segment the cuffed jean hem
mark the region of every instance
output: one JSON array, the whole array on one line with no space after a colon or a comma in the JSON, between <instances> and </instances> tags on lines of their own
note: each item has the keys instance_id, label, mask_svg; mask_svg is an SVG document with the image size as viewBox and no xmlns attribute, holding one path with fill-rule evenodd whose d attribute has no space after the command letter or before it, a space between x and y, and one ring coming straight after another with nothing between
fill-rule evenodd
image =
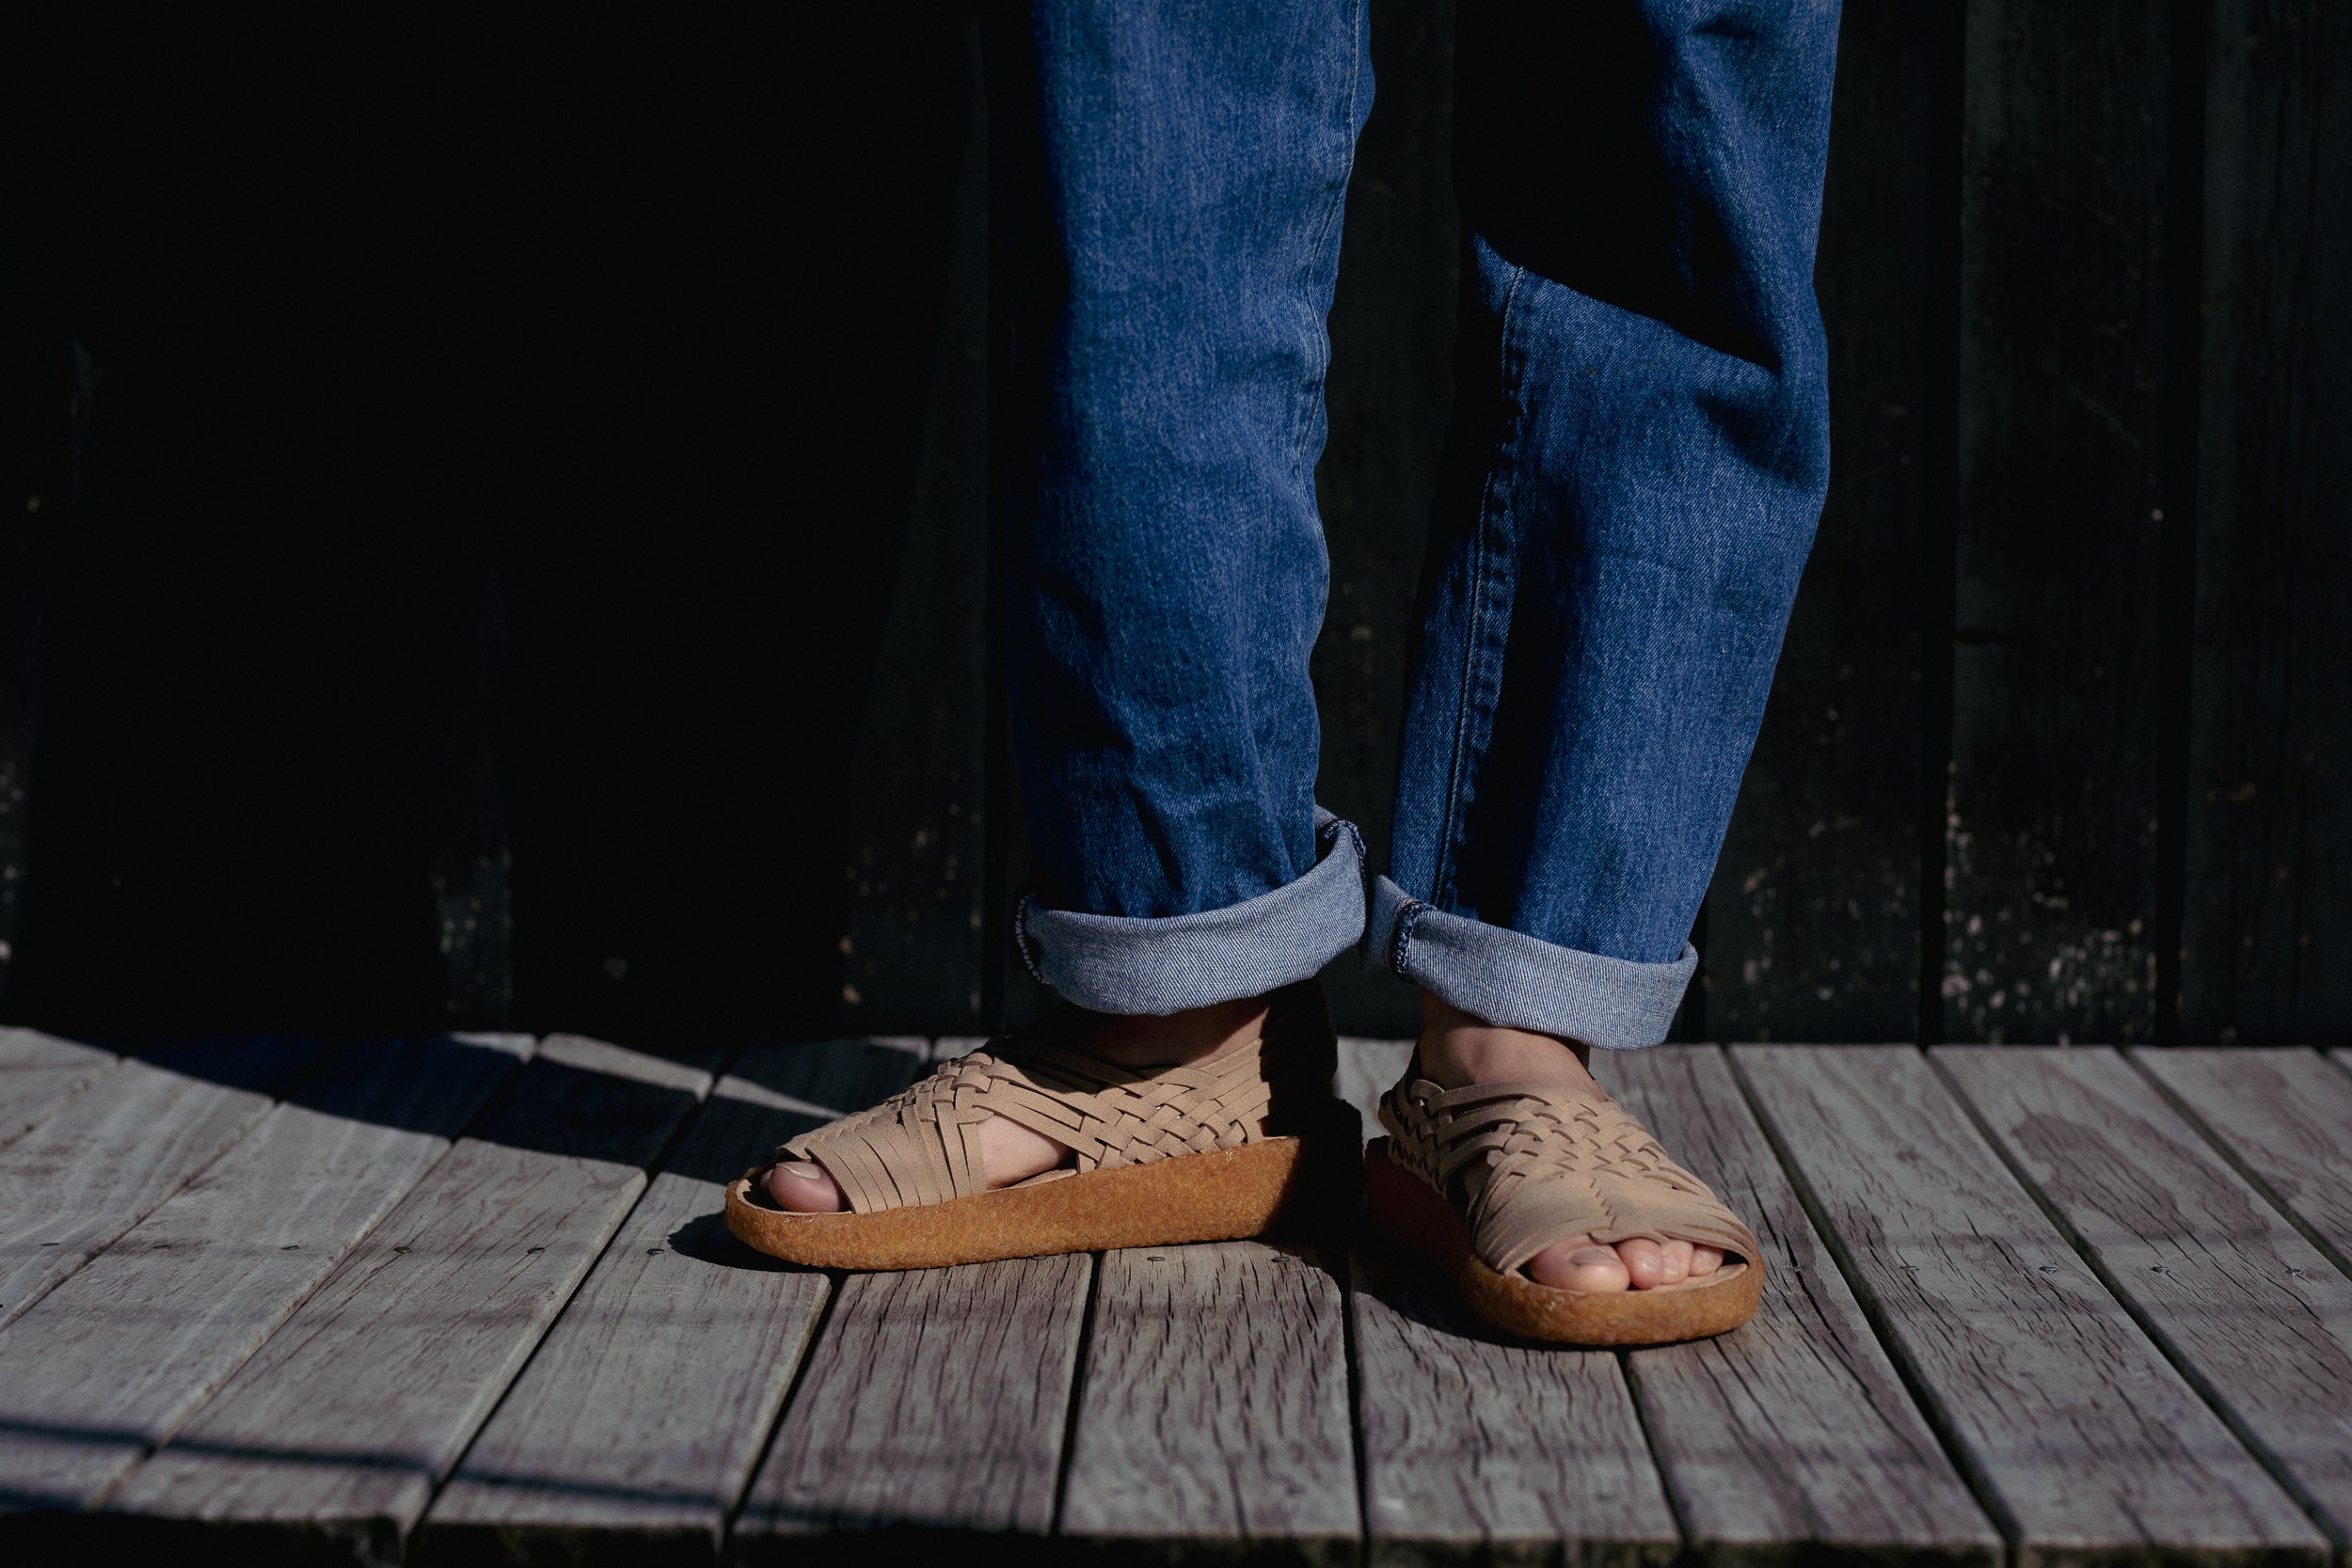
<instances>
[{"instance_id":1,"label":"cuffed jean hem","mask_svg":"<svg viewBox=\"0 0 2352 1568\"><path fill-rule=\"evenodd\" d=\"M1640 963L1572 949L1435 908L1382 876L1374 882L1369 930L1373 941L1386 944L1381 956L1397 974L1419 984L1447 1003L1492 1024L1562 1036L1599 1048L1623 1051L1662 1043L1697 963L1697 952L1686 942L1681 958L1667 963Z\"/></svg>"},{"instance_id":2,"label":"cuffed jean hem","mask_svg":"<svg viewBox=\"0 0 2352 1568\"><path fill-rule=\"evenodd\" d=\"M1361 941L1365 917L1363 843L1355 826L1317 807L1318 863L1302 876L1265 894L1222 909L1164 918L1118 917L1052 910L1025 895L1016 906L1014 940L1032 975L1080 1006L1109 1013L1160 1015L1260 994L1313 976L1329 961Z\"/></svg>"}]
</instances>

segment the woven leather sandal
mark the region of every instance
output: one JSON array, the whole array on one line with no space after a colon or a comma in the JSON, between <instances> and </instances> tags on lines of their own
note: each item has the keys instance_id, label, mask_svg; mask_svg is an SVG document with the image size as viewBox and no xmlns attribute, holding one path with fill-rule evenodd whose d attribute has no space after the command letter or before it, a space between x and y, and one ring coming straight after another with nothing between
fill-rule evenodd
<instances>
[{"instance_id":1,"label":"woven leather sandal","mask_svg":"<svg viewBox=\"0 0 2352 1568\"><path fill-rule=\"evenodd\" d=\"M1078 1015L1064 1013L958 1059L873 1109L845 1117L781 1146L777 1160L814 1160L834 1178L850 1206L845 1212L799 1214L772 1205L760 1166L727 1189L727 1226L754 1248L804 1265L854 1270L898 1270L1060 1253L1245 1238L1262 1234L1288 1213L1353 1200L1359 1124L1352 1108L1329 1096L1337 1049L1319 984L1311 980L1274 993L1262 1038L1205 1064L1146 1070L1122 1068L1057 1044ZM1072 1164L1012 1186L990 1191L979 1160L977 1128L998 1115L1072 1148Z\"/></svg>"},{"instance_id":2,"label":"woven leather sandal","mask_svg":"<svg viewBox=\"0 0 2352 1568\"><path fill-rule=\"evenodd\" d=\"M1596 1346L1650 1345L1714 1336L1746 1323L1758 1307L1764 1270L1757 1239L1698 1180L1671 1160L1637 1120L1608 1096L1551 1085L1493 1083L1449 1090L1416 1075L1417 1061L1380 1102L1380 1120L1390 1134L1365 1151L1373 1221L1395 1239L1452 1274L1467 1307L1486 1323L1524 1338ZM1545 1246L1584 1233L1602 1245L1636 1238L1685 1240L1723 1249L1726 1261L1711 1275L1648 1290L1574 1291L1540 1285L1520 1271Z\"/></svg>"}]
</instances>

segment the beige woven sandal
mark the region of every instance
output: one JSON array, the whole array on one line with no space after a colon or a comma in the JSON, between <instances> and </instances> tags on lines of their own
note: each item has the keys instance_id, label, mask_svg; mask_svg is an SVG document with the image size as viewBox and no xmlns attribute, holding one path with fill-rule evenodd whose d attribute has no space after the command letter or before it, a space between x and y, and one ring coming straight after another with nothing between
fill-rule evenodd
<instances>
[{"instance_id":1,"label":"beige woven sandal","mask_svg":"<svg viewBox=\"0 0 2352 1568\"><path fill-rule=\"evenodd\" d=\"M1143 1071L1118 1067L1055 1043L1070 1032L1068 1013L951 1062L883 1103L793 1139L778 1149L777 1160L815 1160L835 1179L850 1207L843 1212L810 1214L784 1211L767 1197L762 1166L730 1185L725 1199L729 1229L756 1249L804 1265L854 1270L898 1270L1071 1252L1238 1239L1262 1234L1285 1216L1353 1200L1357 1180L1357 1114L1329 1094L1337 1049L1319 984L1310 981L1275 992L1262 1038L1209 1063ZM997 1115L1071 1148L1072 1164L1009 1188L987 1189L976 1130Z\"/></svg>"},{"instance_id":2,"label":"beige woven sandal","mask_svg":"<svg viewBox=\"0 0 2352 1568\"><path fill-rule=\"evenodd\" d=\"M1648 1132L1610 1097L1550 1085L1491 1083L1450 1090L1416 1075L1417 1061L1380 1102L1379 1118L1391 1136L1374 1141L1365 1153L1373 1221L1392 1237L1452 1274L1467 1307L1488 1324L1524 1338L1596 1346L1661 1344L1721 1334L1749 1322L1758 1307L1764 1272L1758 1241L1701 1181L1668 1158ZM1520 1271L1545 1246L1584 1233L1604 1245L1636 1238L1685 1240L1722 1248L1726 1261L1709 1276L1645 1291L1570 1291L1538 1284Z\"/></svg>"}]
</instances>

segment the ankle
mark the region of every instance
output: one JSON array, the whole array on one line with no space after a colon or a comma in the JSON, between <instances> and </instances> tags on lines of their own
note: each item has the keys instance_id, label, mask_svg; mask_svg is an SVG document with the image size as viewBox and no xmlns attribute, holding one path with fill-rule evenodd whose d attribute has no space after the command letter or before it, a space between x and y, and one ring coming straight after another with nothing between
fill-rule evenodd
<instances>
[{"instance_id":1,"label":"ankle","mask_svg":"<svg viewBox=\"0 0 2352 1568\"><path fill-rule=\"evenodd\" d=\"M1477 1083L1519 1082L1582 1087L1594 1083L1586 1064L1590 1047L1565 1037L1490 1024L1426 991L1422 995L1422 1023L1417 1049L1419 1070L1443 1087L1455 1088Z\"/></svg>"},{"instance_id":2,"label":"ankle","mask_svg":"<svg viewBox=\"0 0 2352 1568\"><path fill-rule=\"evenodd\" d=\"M1254 996L1164 1015L1097 1014L1083 1049L1089 1053L1126 1068L1152 1068L1182 1065L1216 1058L1260 1038L1270 1008L1266 998Z\"/></svg>"}]
</instances>

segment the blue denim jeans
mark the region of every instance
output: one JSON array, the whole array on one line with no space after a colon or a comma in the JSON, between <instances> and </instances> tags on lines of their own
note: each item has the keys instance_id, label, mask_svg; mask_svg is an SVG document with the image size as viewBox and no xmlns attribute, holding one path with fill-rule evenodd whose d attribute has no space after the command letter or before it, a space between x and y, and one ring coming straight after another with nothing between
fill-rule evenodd
<instances>
[{"instance_id":1,"label":"blue denim jeans","mask_svg":"<svg viewBox=\"0 0 2352 1568\"><path fill-rule=\"evenodd\" d=\"M1827 483L1825 353L1811 285L1837 17L1836 0L1462 6L1457 33L1456 183L1467 242L1456 395L1411 659L1390 870L1369 885L1360 836L1313 804L1319 731L1309 666L1328 578L1313 483L1345 185L1373 90L1361 0L1275 0L1214 7L1034 0L1020 44L992 57L993 89L1023 109L999 118L1018 445L1009 485L1008 646L1013 735L1036 855L1016 931L1031 969L1072 1000L1101 1010L1155 1014L1257 993L1311 974L1351 944L1474 1016L1617 1049L1662 1040L1696 961L1687 938L1725 831Z\"/></svg>"}]
</instances>

